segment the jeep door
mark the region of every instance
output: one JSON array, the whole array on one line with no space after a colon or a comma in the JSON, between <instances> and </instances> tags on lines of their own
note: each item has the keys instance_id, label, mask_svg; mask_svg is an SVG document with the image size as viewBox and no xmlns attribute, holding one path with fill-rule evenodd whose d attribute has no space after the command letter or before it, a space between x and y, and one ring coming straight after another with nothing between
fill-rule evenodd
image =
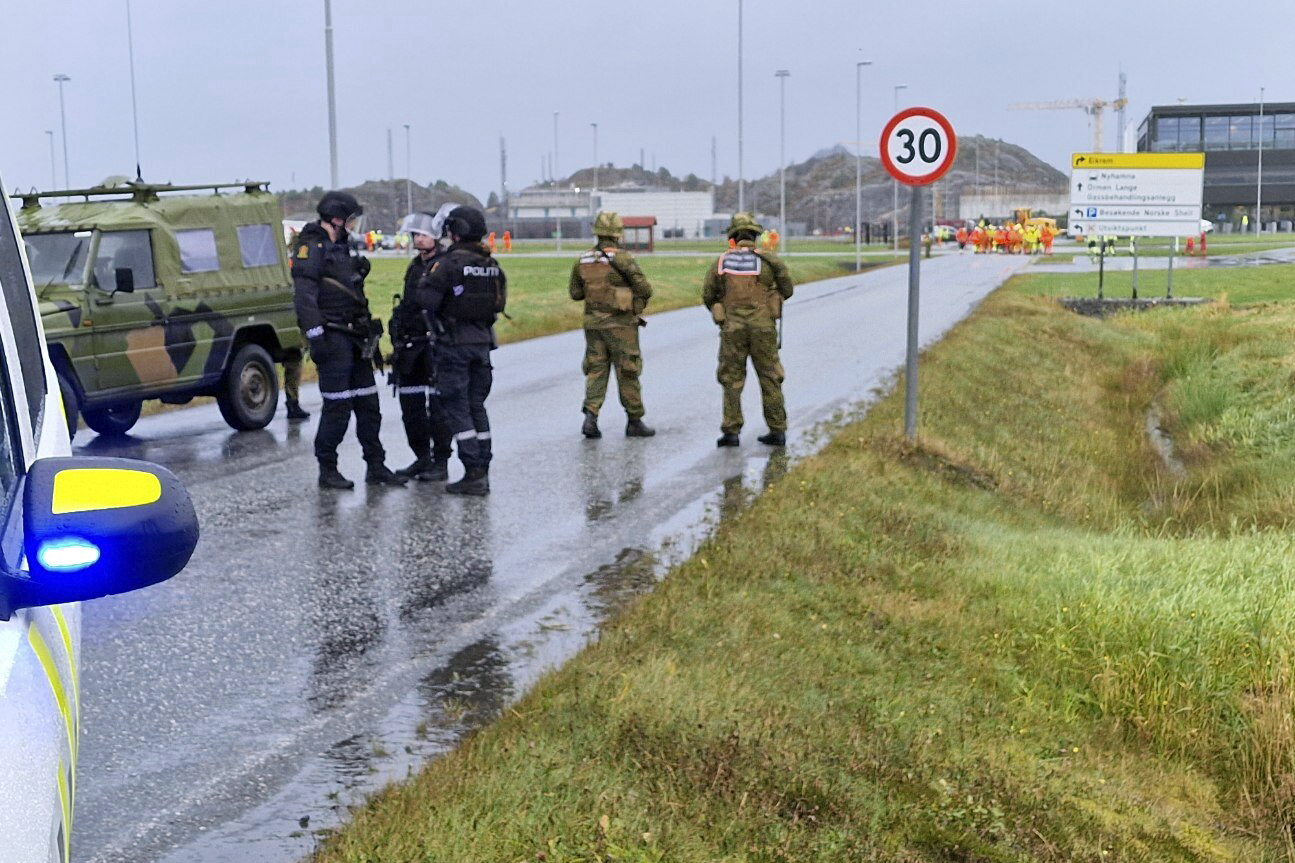
<instances>
[{"instance_id":1,"label":"jeep door","mask_svg":"<svg viewBox=\"0 0 1295 863\"><path fill-rule=\"evenodd\" d=\"M153 231L147 229L105 231L100 233L96 245L88 294L99 376L96 397L113 396L140 398L152 393L172 388L178 381L177 368L168 345L165 290L156 277Z\"/></svg>"}]
</instances>

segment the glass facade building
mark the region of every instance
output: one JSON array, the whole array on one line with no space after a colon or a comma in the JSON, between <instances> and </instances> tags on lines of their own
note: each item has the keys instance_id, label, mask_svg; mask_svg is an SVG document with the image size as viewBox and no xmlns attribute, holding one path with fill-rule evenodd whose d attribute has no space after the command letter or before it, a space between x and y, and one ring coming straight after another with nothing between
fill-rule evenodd
<instances>
[{"instance_id":1,"label":"glass facade building","mask_svg":"<svg viewBox=\"0 0 1295 863\"><path fill-rule=\"evenodd\" d=\"M1206 156L1203 217L1212 220L1221 231L1239 231L1245 226L1254 229L1259 188L1259 150L1263 150L1262 210L1259 214L1266 230L1290 231L1295 225L1295 103L1267 103L1261 117L1258 103L1247 104L1154 106L1138 128L1137 148L1138 152L1204 152Z\"/></svg>"}]
</instances>

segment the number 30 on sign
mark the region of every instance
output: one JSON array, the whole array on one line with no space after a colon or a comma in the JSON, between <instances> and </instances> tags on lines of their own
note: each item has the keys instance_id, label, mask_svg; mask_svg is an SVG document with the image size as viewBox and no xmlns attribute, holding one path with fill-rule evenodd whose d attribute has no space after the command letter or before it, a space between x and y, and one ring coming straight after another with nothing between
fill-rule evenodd
<instances>
[{"instance_id":1,"label":"number 30 on sign","mask_svg":"<svg viewBox=\"0 0 1295 863\"><path fill-rule=\"evenodd\" d=\"M913 107L896 114L886 125L881 135L880 146L881 160L888 173L900 182L912 186L926 185L935 182L952 167L956 155L957 141L951 125L943 115L929 108Z\"/></svg>"}]
</instances>

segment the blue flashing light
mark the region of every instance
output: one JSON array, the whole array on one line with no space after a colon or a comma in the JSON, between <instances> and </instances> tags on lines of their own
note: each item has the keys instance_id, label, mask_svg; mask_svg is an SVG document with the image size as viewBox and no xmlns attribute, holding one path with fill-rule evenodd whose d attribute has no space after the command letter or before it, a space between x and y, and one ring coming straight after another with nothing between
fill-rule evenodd
<instances>
[{"instance_id":1,"label":"blue flashing light","mask_svg":"<svg viewBox=\"0 0 1295 863\"><path fill-rule=\"evenodd\" d=\"M79 538L63 538L55 540L48 540L42 543L37 552L37 560L45 570L60 572L72 572L91 566L99 560L101 555L100 549L94 544Z\"/></svg>"}]
</instances>

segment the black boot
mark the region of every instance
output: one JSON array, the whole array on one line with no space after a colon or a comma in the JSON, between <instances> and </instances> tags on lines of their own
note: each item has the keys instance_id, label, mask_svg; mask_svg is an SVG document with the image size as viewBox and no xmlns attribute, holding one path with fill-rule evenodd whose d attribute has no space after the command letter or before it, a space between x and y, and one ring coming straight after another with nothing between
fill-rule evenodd
<instances>
[{"instance_id":1,"label":"black boot","mask_svg":"<svg viewBox=\"0 0 1295 863\"><path fill-rule=\"evenodd\" d=\"M297 400L293 399L285 399L286 407L286 416L289 421L302 421L310 418L311 414L303 409Z\"/></svg>"},{"instance_id":2,"label":"black boot","mask_svg":"<svg viewBox=\"0 0 1295 863\"><path fill-rule=\"evenodd\" d=\"M463 478L455 483L451 483L446 486L446 492L453 494L458 494L482 496L489 494L489 485L487 469L482 467L469 467Z\"/></svg>"},{"instance_id":3,"label":"black boot","mask_svg":"<svg viewBox=\"0 0 1295 863\"><path fill-rule=\"evenodd\" d=\"M321 465L319 474L318 485L322 488L345 490L354 488L354 482L349 480L342 475L334 465Z\"/></svg>"},{"instance_id":4,"label":"black boot","mask_svg":"<svg viewBox=\"0 0 1295 863\"><path fill-rule=\"evenodd\" d=\"M403 486L409 481L407 477L394 473L382 464L370 464L366 471L365 482L370 485L388 485Z\"/></svg>"},{"instance_id":5,"label":"black boot","mask_svg":"<svg viewBox=\"0 0 1295 863\"><path fill-rule=\"evenodd\" d=\"M738 434L734 433L724 432L716 443L717 447L736 447L740 445L740 440Z\"/></svg>"},{"instance_id":6,"label":"black boot","mask_svg":"<svg viewBox=\"0 0 1295 863\"><path fill-rule=\"evenodd\" d=\"M419 481L430 482L443 482L448 480L448 468L446 459L438 461L431 461L426 468L418 473L416 477Z\"/></svg>"},{"instance_id":7,"label":"black boot","mask_svg":"<svg viewBox=\"0 0 1295 863\"><path fill-rule=\"evenodd\" d=\"M581 431L586 438L595 439L602 436L597 424L597 415L587 410L584 410L584 419Z\"/></svg>"},{"instance_id":8,"label":"black boot","mask_svg":"<svg viewBox=\"0 0 1295 863\"><path fill-rule=\"evenodd\" d=\"M786 439L785 432L771 430L766 434L758 437L759 442L770 446L779 447L784 447L786 444Z\"/></svg>"},{"instance_id":9,"label":"black boot","mask_svg":"<svg viewBox=\"0 0 1295 863\"><path fill-rule=\"evenodd\" d=\"M653 428L646 425L641 418L636 419L630 419L627 423L625 434L628 437L649 437L654 436L656 432Z\"/></svg>"},{"instance_id":10,"label":"black boot","mask_svg":"<svg viewBox=\"0 0 1295 863\"><path fill-rule=\"evenodd\" d=\"M432 468L432 462L430 456L417 456L411 464L394 472L397 475L408 479L417 477L423 472Z\"/></svg>"}]
</instances>

